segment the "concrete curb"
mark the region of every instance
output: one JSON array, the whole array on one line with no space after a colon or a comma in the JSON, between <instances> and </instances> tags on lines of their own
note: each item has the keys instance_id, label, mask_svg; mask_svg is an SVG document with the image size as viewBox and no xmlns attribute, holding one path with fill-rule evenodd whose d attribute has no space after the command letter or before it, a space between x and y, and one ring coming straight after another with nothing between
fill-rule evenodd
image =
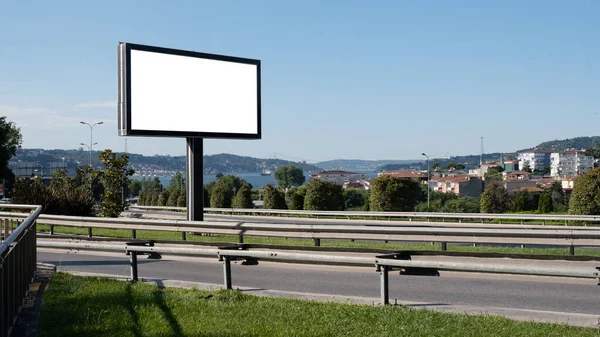
<instances>
[{"instance_id":1,"label":"concrete curb","mask_svg":"<svg viewBox=\"0 0 600 337\"><path fill-rule=\"evenodd\" d=\"M391 300L396 305L401 305L417 309L425 309L456 313L461 313L475 315L488 315L501 316L513 320L540 323L565 324L572 326L595 328L600 328L600 315L523 309L484 307L407 301ZM259 288L235 287L248 295L279 298L285 298L323 302L330 302L369 305L380 305L380 299L376 298L307 293L263 289ZM207 290L216 290L225 288L219 284L214 284L144 277L140 279L142 282L155 284L161 287L168 287ZM62 271L72 275L88 277L104 277L112 279L127 281L129 279L120 275L80 272Z\"/></svg>"}]
</instances>

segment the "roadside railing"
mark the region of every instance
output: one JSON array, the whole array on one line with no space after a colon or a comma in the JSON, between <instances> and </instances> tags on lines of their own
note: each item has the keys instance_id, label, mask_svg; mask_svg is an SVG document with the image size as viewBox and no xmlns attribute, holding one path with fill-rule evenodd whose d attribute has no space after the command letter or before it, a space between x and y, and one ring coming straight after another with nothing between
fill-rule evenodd
<instances>
[{"instance_id":1,"label":"roadside railing","mask_svg":"<svg viewBox=\"0 0 600 337\"><path fill-rule=\"evenodd\" d=\"M163 246L159 247L150 242L144 243L139 242L126 244L104 244L49 241L42 241L39 246L45 248L87 250L115 252L121 252L130 256L130 276L132 281L138 281L139 277L137 257L144 254L152 254L156 258L163 254L199 257L215 257L222 261L224 278L223 285L227 290L233 288L231 265L232 260L246 260L247 264L255 264L258 260L263 260L288 263L313 263L327 265L373 266L380 275L380 292L381 304L385 305L389 304L389 272L396 270L413 273L419 270L426 270L429 275L433 271L447 271L506 274L596 279L600 286L600 267L592 268L569 268L547 267L532 265L498 264L488 264L477 262L412 261L408 254L387 254L374 257L346 256L322 254L310 254L279 251L259 251L241 250L237 247L207 248L198 248Z\"/></svg>"},{"instance_id":2,"label":"roadside railing","mask_svg":"<svg viewBox=\"0 0 600 337\"><path fill-rule=\"evenodd\" d=\"M409 221L434 219L445 220L450 220L459 222L469 220L473 222L492 221L498 221L500 224L504 220L522 221L538 221L544 225L547 221L561 222L566 225L570 222L582 222L587 223L591 222L600 223L600 215L573 215L551 214L503 214L481 213L452 213L430 212L371 212L349 211L316 211L294 210L258 209L219 208L204 208L205 213L230 214L267 215L274 216L304 216L317 218L322 217L332 217L364 219L371 218L406 219ZM141 206L133 205L128 208L131 210L158 210L182 212L186 211L186 207L152 206Z\"/></svg>"},{"instance_id":3,"label":"roadside railing","mask_svg":"<svg viewBox=\"0 0 600 337\"><path fill-rule=\"evenodd\" d=\"M36 270L36 220L41 211L42 206L16 205L0 205L0 208L8 208L33 211L29 214L24 214L20 220L6 217L0 217L1 230L3 239L0 245L0 336L4 337L9 335L23 304Z\"/></svg>"},{"instance_id":4,"label":"roadside railing","mask_svg":"<svg viewBox=\"0 0 600 337\"><path fill-rule=\"evenodd\" d=\"M243 243L245 236L289 238L308 239L314 241L315 246L320 246L322 240L350 240L414 242L440 242L442 250L446 250L448 243L530 245L568 247L570 254L574 255L575 247L581 246L592 247L600 247L600 230L593 227L554 227L550 229L512 228L495 228L491 227L477 228L470 227L400 226L340 225L333 226L329 225L263 223L236 221L205 221L201 222L178 220L161 220L118 218L106 218L40 215L39 222L53 226L62 226L88 228L88 236L92 236L92 228L132 230L131 238L136 238L138 230L180 232L185 239L185 233L198 233L218 235L233 235L238 237L238 242ZM14 213L0 213L0 216L9 217L24 216Z\"/></svg>"}]
</instances>

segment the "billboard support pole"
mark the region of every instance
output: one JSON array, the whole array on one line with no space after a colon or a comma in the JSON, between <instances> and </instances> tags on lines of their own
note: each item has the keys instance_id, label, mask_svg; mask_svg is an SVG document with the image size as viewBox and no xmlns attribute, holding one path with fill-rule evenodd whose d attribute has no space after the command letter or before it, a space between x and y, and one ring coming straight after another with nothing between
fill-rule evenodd
<instances>
[{"instance_id":1,"label":"billboard support pole","mask_svg":"<svg viewBox=\"0 0 600 337\"><path fill-rule=\"evenodd\" d=\"M190 221L203 221L203 207L204 203L203 178L203 139L189 137L185 139L187 144L186 159L186 189L187 219ZM185 239L185 232L182 232L182 239Z\"/></svg>"}]
</instances>

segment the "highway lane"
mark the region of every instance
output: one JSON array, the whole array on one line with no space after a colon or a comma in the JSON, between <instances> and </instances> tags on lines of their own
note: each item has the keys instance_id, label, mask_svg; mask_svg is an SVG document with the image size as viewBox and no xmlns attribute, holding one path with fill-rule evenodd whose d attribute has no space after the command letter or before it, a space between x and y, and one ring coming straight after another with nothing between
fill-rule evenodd
<instances>
[{"instance_id":1,"label":"highway lane","mask_svg":"<svg viewBox=\"0 0 600 337\"><path fill-rule=\"evenodd\" d=\"M527 309L600 315L600 287L591 280L547 280L535 278L517 278L498 276L480 278L480 275L458 276L452 273L442 273L441 277L414 276L400 275L396 272L390 274L390 297L403 301L425 302L442 306L446 304L519 309ZM348 296L379 297L379 277L373 268L335 267L260 262L259 266L243 266L237 263L232 264L233 286L240 287ZM167 256L162 260L150 260L140 257L139 273L141 277L219 284L223 282L222 265L214 259L173 259ZM105 256L80 253L69 253L40 249L38 253L38 261L56 265L59 271L77 271L128 276L129 272L127 256Z\"/></svg>"}]
</instances>

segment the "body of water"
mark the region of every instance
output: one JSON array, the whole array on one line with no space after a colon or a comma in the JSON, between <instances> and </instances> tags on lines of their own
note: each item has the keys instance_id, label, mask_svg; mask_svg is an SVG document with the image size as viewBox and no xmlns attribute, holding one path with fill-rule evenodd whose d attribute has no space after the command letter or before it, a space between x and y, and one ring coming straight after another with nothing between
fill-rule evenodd
<instances>
[{"instance_id":1,"label":"body of water","mask_svg":"<svg viewBox=\"0 0 600 337\"><path fill-rule=\"evenodd\" d=\"M253 186L253 188L260 188L265 186L269 184L277 185L276 181L273 174L267 176L263 176L259 173L233 173L224 175L233 175L245 180ZM169 183L173 176L159 176L160 182L165 188ZM205 174L203 180L205 184L210 182L216 180L216 174ZM364 174L370 179L378 176L376 172L359 172ZM309 179L309 172L304 172L307 182ZM144 177L140 176L135 176L131 178L140 180ZM149 178L153 179L153 177L146 177L144 178Z\"/></svg>"}]
</instances>

